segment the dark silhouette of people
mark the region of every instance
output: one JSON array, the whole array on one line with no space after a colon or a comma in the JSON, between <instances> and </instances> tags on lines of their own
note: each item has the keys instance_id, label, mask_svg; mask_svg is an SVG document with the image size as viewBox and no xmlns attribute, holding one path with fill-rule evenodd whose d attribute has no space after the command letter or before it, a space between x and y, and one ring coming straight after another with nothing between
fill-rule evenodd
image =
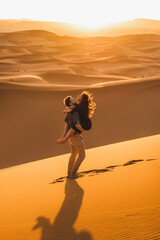
<instances>
[{"instance_id":1,"label":"dark silhouette of people","mask_svg":"<svg viewBox=\"0 0 160 240\"><path fill-rule=\"evenodd\" d=\"M68 179L66 180L65 189L65 198L63 202L59 212L56 217L53 223L54 224L50 223L50 219L41 216L37 218L37 224L33 227L33 231L34 230L41 227L42 231L41 240L91 240L93 239L91 235L88 231L84 230L85 231L76 232L76 231L73 226L78 216L79 211L81 206L84 194L84 190L80 187L76 181L77 180L72 180Z\"/></svg>"}]
</instances>

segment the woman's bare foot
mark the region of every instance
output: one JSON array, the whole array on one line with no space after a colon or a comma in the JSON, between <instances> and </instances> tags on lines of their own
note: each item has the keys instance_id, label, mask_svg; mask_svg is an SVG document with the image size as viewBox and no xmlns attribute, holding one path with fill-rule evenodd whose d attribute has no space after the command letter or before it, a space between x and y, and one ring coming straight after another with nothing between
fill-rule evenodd
<instances>
[{"instance_id":1,"label":"woman's bare foot","mask_svg":"<svg viewBox=\"0 0 160 240\"><path fill-rule=\"evenodd\" d=\"M67 141L66 140L61 138L61 139L56 140L56 143L59 144L63 144Z\"/></svg>"}]
</instances>

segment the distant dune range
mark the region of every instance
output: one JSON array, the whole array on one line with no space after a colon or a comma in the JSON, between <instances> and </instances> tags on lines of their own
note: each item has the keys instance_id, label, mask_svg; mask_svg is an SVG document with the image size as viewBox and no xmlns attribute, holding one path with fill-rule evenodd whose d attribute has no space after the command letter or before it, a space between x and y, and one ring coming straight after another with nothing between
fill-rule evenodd
<instances>
[{"instance_id":1,"label":"distant dune range","mask_svg":"<svg viewBox=\"0 0 160 240\"><path fill-rule=\"evenodd\" d=\"M19 32L1 33L0 37L0 81L4 83L20 84L42 86L44 87L55 88L63 87L64 84L74 88L82 88L87 86L91 87L92 84L121 80L135 81L137 77L139 81L147 78L160 77L160 36L152 34L129 35L114 37L100 37L84 38L62 37L46 31L40 30L28 30Z\"/></svg>"},{"instance_id":2,"label":"distant dune range","mask_svg":"<svg viewBox=\"0 0 160 240\"><path fill-rule=\"evenodd\" d=\"M160 46L160 36L156 34L138 34L108 37L92 37L80 38L63 36L59 36L53 33L42 30L23 30L23 31L0 33L0 101L1 109L0 130L1 134L0 143L0 168L2 168L49 157L65 153L69 151L69 145L57 146L54 141L61 135L63 126L64 117L62 111L64 107L62 102L64 97L69 94L75 96L85 89L89 90L94 93L97 106L96 112L93 120L93 129L87 134L85 133L86 148L94 147L157 134L160 133Z\"/></svg>"}]
</instances>

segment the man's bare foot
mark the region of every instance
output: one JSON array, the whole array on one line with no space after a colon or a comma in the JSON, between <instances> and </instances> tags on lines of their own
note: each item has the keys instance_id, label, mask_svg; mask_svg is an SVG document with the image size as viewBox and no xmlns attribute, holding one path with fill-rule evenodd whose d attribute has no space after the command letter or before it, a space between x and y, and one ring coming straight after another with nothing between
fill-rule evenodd
<instances>
[{"instance_id":1,"label":"man's bare foot","mask_svg":"<svg viewBox=\"0 0 160 240\"><path fill-rule=\"evenodd\" d=\"M72 173L69 177L71 179L77 179L79 177L76 173Z\"/></svg>"}]
</instances>

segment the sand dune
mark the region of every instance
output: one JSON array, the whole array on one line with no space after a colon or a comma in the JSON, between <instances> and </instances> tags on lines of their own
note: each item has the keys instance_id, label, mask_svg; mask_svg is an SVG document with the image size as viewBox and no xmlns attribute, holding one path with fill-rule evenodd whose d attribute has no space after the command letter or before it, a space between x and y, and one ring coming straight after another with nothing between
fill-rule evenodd
<instances>
[{"instance_id":1,"label":"sand dune","mask_svg":"<svg viewBox=\"0 0 160 240\"><path fill-rule=\"evenodd\" d=\"M117 239L142 240L160 239L159 230L159 201L159 169L160 152L159 148L160 138L160 59L160 36L153 34L139 34L111 37L89 37L84 38L64 37L42 30L22 30L21 32L0 33L0 107L1 111L0 124L0 183L1 209L0 224L1 228L0 239L5 240L51 240L55 239L60 240L113 240ZM86 158L79 170L79 177L77 181L66 180L66 174L69 155L69 145L56 145L55 141L62 133L64 124L63 99L66 95L78 96L83 90L88 90L93 92L97 106L94 117L92 118L93 128L84 134L86 149Z\"/></svg>"},{"instance_id":2,"label":"sand dune","mask_svg":"<svg viewBox=\"0 0 160 240\"><path fill-rule=\"evenodd\" d=\"M1 44L0 45L1 52L0 57L0 82L7 83L23 83L30 85L31 81L27 77L24 83L25 76L26 75L33 75L33 82L39 84L39 82L34 80L39 77L43 80L41 83L52 85L58 84L81 85L91 87L90 84L111 81L116 79L121 80L128 78L128 80L137 79L144 79L149 77L160 76L159 66L159 58L160 54L159 43L160 39L159 35L150 34L130 35L115 37L103 37L81 38L61 37L49 32L40 30L27 30L29 31L24 31L9 33L4 33L0 35ZM23 78L20 80L20 75Z\"/></svg>"},{"instance_id":3,"label":"sand dune","mask_svg":"<svg viewBox=\"0 0 160 240\"><path fill-rule=\"evenodd\" d=\"M69 152L69 145L57 146L55 141L62 133L64 124L63 107L63 98L69 94L75 97L82 91L81 87L78 91L76 86L74 90L70 85L64 89L61 86L53 88L48 87L48 89L31 87L28 88L17 85L19 88L13 88L5 84L4 89L1 84L0 103L1 101L1 122L0 127L1 135L0 168L3 168L37 160ZM93 129L88 134L84 133L86 148L90 148L113 143L153 135L160 133L160 108L159 104L160 100L160 80L152 80L120 84L112 83L108 86L102 85L87 89L94 93L97 106L96 113L93 119Z\"/></svg>"},{"instance_id":4,"label":"sand dune","mask_svg":"<svg viewBox=\"0 0 160 240\"><path fill-rule=\"evenodd\" d=\"M160 239L159 229L160 213L160 209L159 205L160 199L159 190L160 170L160 152L159 148L160 135L147 137L86 150L86 159L82 165L80 171L81 176L77 181L63 179L60 177L66 176L67 162L70 154L67 154L17 166L0 171L0 178L1 186L0 190L1 200L1 214L0 221L1 227L0 238L4 240L9 240L11 235L13 239L36 240L51 240L55 239L74 240L104 240L108 239L113 240L118 239L143 240ZM55 184L49 184L56 179L61 179Z\"/></svg>"}]
</instances>

